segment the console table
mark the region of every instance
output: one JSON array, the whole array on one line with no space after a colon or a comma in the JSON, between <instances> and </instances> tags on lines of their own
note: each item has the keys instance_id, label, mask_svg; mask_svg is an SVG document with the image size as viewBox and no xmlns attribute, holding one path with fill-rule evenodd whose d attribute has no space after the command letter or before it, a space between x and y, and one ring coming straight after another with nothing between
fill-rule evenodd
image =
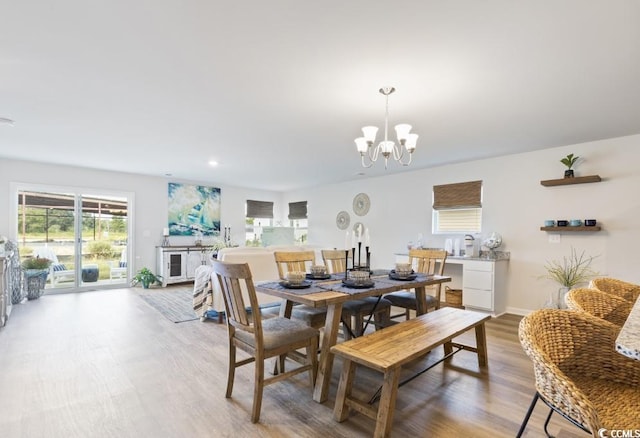
<instances>
[{"instance_id":1,"label":"console table","mask_svg":"<svg viewBox=\"0 0 640 438\"><path fill-rule=\"evenodd\" d=\"M208 254L212 248L208 246L157 246L157 273L163 277L163 281L162 286L164 287L168 284L191 281L195 281L195 271L199 266L208 264Z\"/></svg>"}]
</instances>

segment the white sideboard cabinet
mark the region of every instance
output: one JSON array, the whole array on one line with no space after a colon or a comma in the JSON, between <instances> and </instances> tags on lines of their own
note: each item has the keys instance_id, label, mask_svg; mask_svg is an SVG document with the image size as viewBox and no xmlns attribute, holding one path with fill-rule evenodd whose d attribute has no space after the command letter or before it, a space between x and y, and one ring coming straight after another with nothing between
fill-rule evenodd
<instances>
[{"instance_id":1,"label":"white sideboard cabinet","mask_svg":"<svg viewBox=\"0 0 640 438\"><path fill-rule=\"evenodd\" d=\"M497 316L506 312L507 291L506 289L508 265L510 256L509 252L497 251L495 256L490 257L483 254L477 257L448 256L446 262L445 275L451 275L455 282L459 283L460 269L461 265L462 283L462 303L465 308L487 312ZM405 262L409 259L407 253L396 253L396 262ZM445 296L444 290L441 295L443 300Z\"/></svg>"},{"instance_id":2,"label":"white sideboard cabinet","mask_svg":"<svg viewBox=\"0 0 640 438\"><path fill-rule=\"evenodd\" d=\"M500 315L506 311L506 272L508 264L507 260L469 260L463 262L463 273L462 277L463 291L463 305L466 308L489 311L496 315Z\"/></svg>"},{"instance_id":3,"label":"white sideboard cabinet","mask_svg":"<svg viewBox=\"0 0 640 438\"><path fill-rule=\"evenodd\" d=\"M157 247L157 271L163 278L163 287L168 284L192 281L195 279L195 272L198 267L208 263L208 255L210 251L210 247L202 246L175 246L173 247Z\"/></svg>"}]
</instances>

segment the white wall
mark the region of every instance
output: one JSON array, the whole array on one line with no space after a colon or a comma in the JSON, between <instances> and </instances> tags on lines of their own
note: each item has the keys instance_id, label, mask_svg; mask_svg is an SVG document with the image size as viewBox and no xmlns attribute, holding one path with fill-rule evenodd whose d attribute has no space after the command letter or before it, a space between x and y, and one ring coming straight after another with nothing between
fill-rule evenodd
<instances>
[{"instance_id":1,"label":"white wall","mask_svg":"<svg viewBox=\"0 0 640 438\"><path fill-rule=\"evenodd\" d=\"M377 267L392 266L395 252L406 251L406 242L416 240L418 233L423 233L428 246L443 247L446 236L431 235L431 191L433 185L483 179L483 235L493 230L503 235L503 249L511 253L508 274L508 305L511 311L522 312L540 307L549 293L558 288L552 281L541 279L545 260L560 259L569 253L572 246L597 257L593 265L600 273L640 283L640 253L635 249L640 243L640 201L638 195L640 188L640 135L636 135L452 165L444 166L284 193L269 192L205 183L222 189L222 226L231 226L235 242L244 242L244 205L246 198L275 202L275 216L286 223L288 202L307 200L309 213L309 244L325 247L344 247L345 233L337 228L334 220L341 209L349 212L352 224L359 220L370 229L372 241L372 266ZM167 217L167 183L170 179L2 159L0 163L0 208L9 211L9 184L17 182L127 191L135 193L135 269L144 266L155 266L155 246L160 244ZM548 243L548 233L539 230L545 219L596 218L604 230L596 233L562 233L560 244ZM598 174L604 182L556 187L542 187L539 180L562 178L564 169L559 159L572 152L584 158L576 167L576 176ZM359 192L366 192L371 198L371 209L365 217L354 216L352 199ZM0 214L0 234L14 236L6 214ZM426 145L415 153L429 153Z\"/></svg>"},{"instance_id":2,"label":"white wall","mask_svg":"<svg viewBox=\"0 0 640 438\"><path fill-rule=\"evenodd\" d=\"M233 240L242 245L245 241L245 201L249 199L274 202L274 215L281 215L282 193L240 188L205 182L177 180L169 178L100 171L91 169L12 160L0 159L0 212L9 212L11 199L10 183L22 183L72 187L88 189L134 192L135 200L134 249L134 271L146 266L155 270L156 263L155 246L160 245L162 241L162 229L167 226L168 194L168 182L192 183L213 186L221 188L221 227L231 226ZM0 234L15 238L17 230L10 230L10 222L8 214L0 214ZM193 243L193 238L171 237L171 244Z\"/></svg>"},{"instance_id":3,"label":"white wall","mask_svg":"<svg viewBox=\"0 0 640 438\"><path fill-rule=\"evenodd\" d=\"M307 199L309 214L309 243L344 248L345 232L338 229L334 221L339 211L344 210L351 215L351 224L359 220L370 229L372 244L372 266L377 267L392 266L395 252L406 251L406 243L417 239L418 233L423 233L428 247L443 247L445 237L463 237L431 234L431 206L433 185L475 180L483 180L483 236L494 230L503 236L503 246L499 249L511 252L508 273L508 306L511 311L521 313L541 307L549 292L558 289L554 282L540 278L544 273L544 262L568 255L572 247L597 257L593 265L600 273L640 283L640 252L636 249L640 244L640 198L637 194L640 190L640 136L636 135L489 159L444 166L375 178L296 191L284 194L284 203ZM597 219L604 230L592 233L562 233L560 244L548 242L549 233L539 230L545 219L573 219ZM543 187L540 180L563 178L564 166L558 161L570 152L584 158L575 166L576 176L599 174L604 182L554 187ZM355 216L351 200L360 192L366 192L372 201L370 211L363 217ZM427 145L415 153L428 153Z\"/></svg>"}]
</instances>

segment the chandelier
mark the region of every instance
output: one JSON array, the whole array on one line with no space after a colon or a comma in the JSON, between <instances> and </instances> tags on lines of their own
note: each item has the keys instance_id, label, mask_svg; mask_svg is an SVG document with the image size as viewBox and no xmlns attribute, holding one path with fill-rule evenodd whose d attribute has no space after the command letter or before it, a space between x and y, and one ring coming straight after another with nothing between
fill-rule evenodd
<instances>
[{"instance_id":1,"label":"chandelier","mask_svg":"<svg viewBox=\"0 0 640 438\"><path fill-rule=\"evenodd\" d=\"M363 136L355 139L357 149L361 156L362 167L369 168L376 162L380 155L384 156L386 170L388 161L390 156L401 165L408 166L412 160L412 155L416 147L418 135L410 133L411 125L405 124L399 124L395 126L396 133L399 145L397 145L392 141L388 141L389 96L395 91L395 87L383 87L378 91L385 96L386 100L385 122L384 129L384 140L374 147L375 138L379 127L371 126L366 126L362 128ZM407 151L409 159L405 162L403 159Z\"/></svg>"}]
</instances>

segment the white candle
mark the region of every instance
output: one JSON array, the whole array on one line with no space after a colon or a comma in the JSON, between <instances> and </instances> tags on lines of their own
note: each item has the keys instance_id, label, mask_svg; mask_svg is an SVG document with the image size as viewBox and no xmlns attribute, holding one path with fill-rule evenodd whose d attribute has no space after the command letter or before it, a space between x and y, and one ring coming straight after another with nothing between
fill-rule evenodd
<instances>
[{"instance_id":1,"label":"white candle","mask_svg":"<svg viewBox=\"0 0 640 438\"><path fill-rule=\"evenodd\" d=\"M169 236L169 228L163 228L163 236Z\"/></svg>"},{"instance_id":2,"label":"white candle","mask_svg":"<svg viewBox=\"0 0 640 438\"><path fill-rule=\"evenodd\" d=\"M355 230L352 234L351 243L351 248L355 248L356 244L355 246L356 234Z\"/></svg>"},{"instance_id":3,"label":"white candle","mask_svg":"<svg viewBox=\"0 0 640 438\"><path fill-rule=\"evenodd\" d=\"M369 230L370 229L366 228L364 233L365 237L365 247L370 247L370 235Z\"/></svg>"},{"instance_id":4,"label":"white candle","mask_svg":"<svg viewBox=\"0 0 640 438\"><path fill-rule=\"evenodd\" d=\"M350 248L349 243L350 245L349 235L349 231L346 232L345 243L345 250L348 250Z\"/></svg>"}]
</instances>

